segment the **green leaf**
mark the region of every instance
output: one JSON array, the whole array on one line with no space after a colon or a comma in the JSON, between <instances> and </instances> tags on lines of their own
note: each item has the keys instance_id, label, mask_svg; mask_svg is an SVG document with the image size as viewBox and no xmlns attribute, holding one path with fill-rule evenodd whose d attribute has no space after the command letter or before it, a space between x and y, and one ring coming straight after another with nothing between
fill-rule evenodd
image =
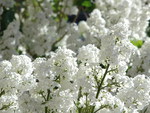
<instances>
[{"instance_id":1,"label":"green leaf","mask_svg":"<svg viewBox=\"0 0 150 113\"><path fill-rule=\"evenodd\" d=\"M141 48L143 44L143 41L141 40L131 40L130 42L135 46L139 48Z\"/></svg>"},{"instance_id":2,"label":"green leaf","mask_svg":"<svg viewBox=\"0 0 150 113\"><path fill-rule=\"evenodd\" d=\"M91 7L92 5L90 1L84 1L82 4L82 6L87 7Z\"/></svg>"}]
</instances>

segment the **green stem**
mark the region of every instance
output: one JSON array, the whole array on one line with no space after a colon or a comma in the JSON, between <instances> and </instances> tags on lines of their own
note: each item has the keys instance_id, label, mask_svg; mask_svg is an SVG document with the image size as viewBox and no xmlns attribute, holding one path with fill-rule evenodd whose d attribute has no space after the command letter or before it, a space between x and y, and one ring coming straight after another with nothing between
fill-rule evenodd
<instances>
[{"instance_id":1,"label":"green stem","mask_svg":"<svg viewBox=\"0 0 150 113\"><path fill-rule=\"evenodd\" d=\"M48 88L47 92L47 96L46 101L49 101L50 95L50 90ZM48 108L49 107L45 106L45 113L49 113Z\"/></svg>"},{"instance_id":2,"label":"green stem","mask_svg":"<svg viewBox=\"0 0 150 113\"><path fill-rule=\"evenodd\" d=\"M48 93L47 97L47 101L49 101L50 95L50 90L48 88L47 93Z\"/></svg>"},{"instance_id":3,"label":"green stem","mask_svg":"<svg viewBox=\"0 0 150 113\"><path fill-rule=\"evenodd\" d=\"M109 107L109 105L102 105L101 107L94 112L95 113L104 108Z\"/></svg>"},{"instance_id":4,"label":"green stem","mask_svg":"<svg viewBox=\"0 0 150 113\"><path fill-rule=\"evenodd\" d=\"M108 64L105 71L104 75L99 85L98 86L97 94L96 95L96 100L98 97L101 89L106 76L108 72L109 66L111 65ZM91 113L94 113L95 106L93 106L92 109Z\"/></svg>"},{"instance_id":5,"label":"green stem","mask_svg":"<svg viewBox=\"0 0 150 113\"><path fill-rule=\"evenodd\" d=\"M66 31L61 37L52 44L51 49L52 47L51 51L55 51L57 48L57 46L56 46L58 42L62 41L65 37L65 36L67 33Z\"/></svg>"},{"instance_id":6,"label":"green stem","mask_svg":"<svg viewBox=\"0 0 150 113\"><path fill-rule=\"evenodd\" d=\"M108 69L110 65L108 64L105 71L104 75L98 87L98 90L96 96L96 100L98 97L103 84L105 78L108 72Z\"/></svg>"},{"instance_id":7,"label":"green stem","mask_svg":"<svg viewBox=\"0 0 150 113\"><path fill-rule=\"evenodd\" d=\"M107 72L109 73L110 72L117 71L117 68L113 69L112 69Z\"/></svg>"},{"instance_id":8,"label":"green stem","mask_svg":"<svg viewBox=\"0 0 150 113\"><path fill-rule=\"evenodd\" d=\"M46 105L45 109L45 113L48 113L48 107Z\"/></svg>"}]
</instances>

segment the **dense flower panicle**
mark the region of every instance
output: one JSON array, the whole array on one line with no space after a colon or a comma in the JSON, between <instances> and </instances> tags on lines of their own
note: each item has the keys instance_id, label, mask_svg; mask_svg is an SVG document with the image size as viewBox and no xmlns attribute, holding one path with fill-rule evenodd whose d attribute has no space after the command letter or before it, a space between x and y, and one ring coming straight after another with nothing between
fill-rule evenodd
<instances>
[{"instance_id":1,"label":"dense flower panicle","mask_svg":"<svg viewBox=\"0 0 150 113\"><path fill-rule=\"evenodd\" d=\"M137 112L142 109L149 104L150 92L150 81L148 76L142 75L138 75L133 78L127 77L125 74L126 68L121 66L126 62L122 62L119 67L121 71L115 71L117 68L113 70L114 66L112 65L106 72L106 69L101 67L99 61L95 58L99 57L100 50L93 45L88 45L81 47L78 54L84 53L83 54L87 53L85 59L83 57L75 56L74 52L68 49L64 48L59 48L55 53L51 53L51 56L48 60L44 58L38 58L32 63L30 58L24 55L17 56L13 56L10 61L2 61L1 64L1 87L2 91L7 92L7 94L4 93L1 97L1 108L6 104L11 104L12 108L8 110L14 110L19 111L23 113L28 112L37 112L41 113L46 106L52 106L51 110L59 113L70 112L70 111L75 112L76 110L75 103L77 100L79 98L79 103L78 107L85 108L87 100L84 98L88 97L89 105L91 106L95 106L95 112L97 109L99 113L105 112L112 113L130 113ZM103 90L100 92L98 97L96 96L99 85L107 71L107 75L103 82ZM91 57L90 58L92 62L89 62L88 54L93 55L93 61ZM6 103L5 98L12 98ZM81 93L81 97L78 97L80 92ZM89 50L85 49L89 46ZM78 60L82 62L77 63ZM44 102L46 104L41 104ZM31 105L34 104L34 106Z\"/></svg>"},{"instance_id":2,"label":"dense flower panicle","mask_svg":"<svg viewBox=\"0 0 150 113\"><path fill-rule=\"evenodd\" d=\"M13 21L9 23L5 30L0 31L0 109L0 113L150 113L150 56L150 42L145 32L148 25L150 2L149 0L95 0L95 8L90 14L86 14L83 7L79 7L75 6L76 2L73 0L63 0L59 1L47 0L38 0L32 1L28 0L22 2L23 7L19 13L15 12ZM13 6L19 8L15 2L19 2L16 0L0 0L0 20L3 20L3 17L7 11L9 12ZM136 47L132 41L136 40L141 41L141 45ZM85 19L81 21L78 20L80 13L84 13ZM82 5L88 5L88 1L82 3ZM69 19L73 16L73 20Z\"/></svg>"},{"instance_id":3,"label":"dense flower panicle","mask_svg":"<svg viewBox=\"0 0 150 113\"><path fill-rule=\"evenodd\" d=\"M106 1L100 0L96 0L96 4L98 8L101 11L104 18L106 20L107 26L110 26L116 24L122 20L124 18L129 20L130 28L132 33L131 33L130 37L133 38L141 39L146 36L145 34L145 30L148 24L147 21L149 17L149 6L145 7L143 0L131 0L133 1L127 0L111 0L113 1L107 0Z\"/></svg>"},{"instance_id":4,"label":"dense flower panicle","mask_svg":"<svg viewBox=\"0 0 150 113\"><path fill-rule=\"evenodd\" d=\"M12 94L13 95L5 95L0 98L0 103L1 101L0 106L0 108L4 108L6 104L7 107L7 104L9 108L8 110L6 106L6 111L5 109L0 111L2 112L0 113L10 113L14 112L14 111L19 113L20 111L17 109L19 108L18 105L18 97L16 95Z\"/></svg>"},{"instance_id":5,"label":"dense flower panicle","mask_svg":"<svg viewBox=\"0 0 150 113\"><path fill-rule=\"evenodd\" d=\"M19 109L18 104L18 97L24 93L24 91L26 91L30 90L34 87L36 86L35 79L33 75L32 76L33 68L32 63L30 58L24 55L19 55L21 56L12 56L12 58L9 63L9 61L2 61L0 64L1 72L0 70L1 80L1 94L2 92L1 99L1 110L3 107L7 106L11 106L10 109L7 108L8 107L4 108L4 113L6 109L6 112L11 112L16 111Z\"/></svg>"},{"instance_id":6,"label":"dense flower panicle","mask_svg":"<svg viewBox=\"0 0 150 113\"><path fill-rule=\"evenodd\" d=\"M24 55L16 56L13 55L11 60L10 61L13 67L12 66L12 71L13 71L20 74L21 75L28 76L32 74L33 68L32 63L30 58Z\"/></svg>"},{"instance_id":7,"label":"dense flower panicle","mask_svg":"<svg viewBox=\"0 0 150 113\"><path fill-rule=\"evenodd\" d=\"M60 76L60 79L64 79L63 78L72 80L73 77L76 73L78 71L77 64L76 60L78 60L74 57L75 55L76 54L72 51L64 47L62 48L57 48L59 49L55 52L57 53L51 53L51 57L48 62L50 63L51 69L56 76Z\"/></svg>"},{"instance_id":8,"label":"dense flower panicle","mask_svg":"<svg viewBox=\"0 0 150 113\"><path fill-rule=\"evenodd\" d=\"M110 113L125 113L123 112L127 113L127 111L125 107L123 102L120 101L122 100L120 100L114 96L107 92L103 91L100 93L100 97L98 99L99 105L96 105L96 106L98 110L100 106L107 106L105 109L105 107L99 110L98 113L105 113L103 112Z\"/></svg>"},{"instance_id":9,"label":"dense flower panicle","mask_svg":"<svg viewBox=\"0 0 150 113\"><path fill-rule=\"evenodd\" d=\"M30 58L24 55L19 55L21 56L12 56L12 59L10 61L12 65L12 69L11 71L18 76L22 77L21 78L20 82L19 80L18 90L22 91L20 92L22 93L27 90L29 90L35 86L36 84L35 79L32 73L33 73L33 68L32 64L33 65Z\"/></svg>"},{"instance_id":10,"label":"dense flower panicle","mask_svg":"<svg viewBox=\"0 0 150 113\"><path fill-rule=\"evenodd\" d=\"M42 113L42 111L44 108L40 105L39 101L37 101L33 98L31 96L28 91L25 91L18 99L19 108L21 111L19 112L24 113L28 113L26 112L31 113Z\"/></svg>"},{"instance_id":11,"label":"dense flower panicle","mask_svg":"<svg viewBox=\"0 0 150 113\"><path fill-rule=\"evenodd\" d=\"M14 88L20 92L21 89L22 91L21 90L22 94L25 90L28 90L35 85L35 81L33 75L32 76L33 69L31 59L29 57L22 55L19 56L13 56L11 60L9 61L11 62L6 61L2 61L1 64L1 75L2 73L1 78L2 76L1 80L5 83L3 84L6 85L6 86L11 89L8 89L9 90L10 90ZM2 86L2 88L3 90L8 88L3 88L5 86ZM11 82L7 82L7 80L9 81Z\"/></svg>"},{"instance_id":12,"label":"dense flower panicle","mask_svg":"<svg viewBox=\"0 0 150 113\"><path fill-rule=\"evenodd\" d=\"M121 89L117 94L117 98L121 99L125 104L125 106L131 109L143 110L142 109L146 106L144 105L148 105L149 103L150 97L149 92L150 94L149 89L150 89L149 84L149 78L146 78L145 75L137 75L137 76L133 78L133 80L131 79L133 83L133 86L129 86L131 87Z\"/></svg>"},{"instance_id":13,"label":"dense flower panicle","mask_svg":"<svg viewBox=\"0 0 150 113\"><path fill-rule=\"evenodd\" d=\"M90 33L92 37L98 37L104 35L106 32L107 34L107 28L105 28L106 23L102 16L101 11L97 9L94 9L90 16L90 18L88 18L87 22L90 28L90 32L88 33Z\"/></svg>"},{"instance_id":14,"label":"dense flower panicle","mask_svg":"<svg viewBox=\"0 0 150 113\"><path fill-rule=\"evenodd\" d=\"M37 86L37 90L40 91L40 90L47 91L48 88L52 88L52 89L56 86L52 86L54 85L53 80L54 80L54 76L50 69L51 69L49 65L46 60L47 59L39 58L37 59L33 62L34 70L34 75L36 78L38 82L36 83L38 83Z\"/></svg>"},{"instance_id":15,"label":"dense flower panicle","mask_svg":"<svg viewBox=\"0 0 150 113\"><path fill-rule=\"evenodd\" d=\"M29 20L25 21L23 28L24 38L23 36L22 42L26 42L22 44L27 47L28 47L31 53L30 54L41 56L44 55L51 50L51 46L50 46L56 39L54 38L58 36L57 35L56 31L57 27L53 25L53 24L49 22L44 13L36 13L38 14L34 13L36 14L35 16L36 20L35 21ZM49 33L50 31L50 35Z\"/></svg>"},{"instance_id":16,"label":"dense flower panicle","mask_svg":"<svg viewBox=\"0 0 150 113\"><path fill-rule=\"evenodd\" d=\"M85 62L87 65L91 65L94 64L92 65L100 63L100 50L96 47L93 45L89 44L89 45L81 47L78 52L77 59L78 57L78 61L84 64Z\"/></svg>"},{"instance_id":17,"label":"dense flower panicle","mask_svg":"<svg viewBox=\"0 0 150 113\"><path fill-rule=\"evenodd\" d=\"M80 87L82 87L82 92L84 93L88 93L88 95L89 93L88 98L90 98L91 100L96 97L92 96L96 94L96 81L94 80L94 76L98 78L101 78L103 71L101 68L102 67L96 66L91 67L89 66L82 66L82 64L79 68L79 70L76 76L76 81L75 81L79 90ZM87 87L84 87L85 86Z\"/></svg>"},{"instance_id":18,"label":"dense flower panicle","mask_svg":"<svg viewBox=\"0 0 150 113\"><path fill-rule=\"evenodd\" d=\"M149 60L150 62L150 56L149 58L150 52L149 53L150 44L150 40L148 39L147 39L140 49L136 49L136 53L132 55L131 60L131 67L128 71L127 74L130 76L136 76L137 74L141 74L150 75L150 71L149 66L150 68L150 64Z\"/></svg>"},{"instance_id":19,"label":"dense flower panicle","mask_svg":"<svg viewBox=\"0 0 150 113\"><path fill-rule=\"evenodd\" d=\"M33 57L38 56L49 56L49 52L54 49L55 46L60 46L64 44L68 47L74 50L76 50L83 45L86 45L90 43L94 44L99 47L101 37L102 37L107 34L111 27L121 22L124 24L122 25L127 25L130 30L130 33L128 32L130 38L134 38L145 40L144 38L146 35L145 30L148 25L147 19L148 21L149 17L149 5L145 5L146 3L149 4L149 2L141 0L132 0L134 1L126 0L115 0L109 1L96 0L96 8L91 12L90 17L86 19L88 20L85 22L80 22L78 27L77 28L77 32L72 32L73 26L77 27L75 26L77 25L71 25L65 21L63 19L58 25L57 22L53 19L57 16L54 11L53 13L52 7L51 5L47 5L53 1L49 0L51 1L44 0L42 4L39 6L42 6L37 8L33 6L35 5L31 0L26 3L29 16L27 19L23 19L22 21L23 25L22 32L22 36L16 35L18 36L22 39L21 40L14 41L14 39L8 39L14 43L10 44L8 40L9 45L13 45L13 49L4 49L6 50L1 53L1 59L10 59L11 54L19 54L15 52L15 51L19 45L20 47L20 45L26 48L26 50L25 54L29 54ZM73 14L77 14L77 11L72 12L67 12L70 8L74 7L73 2L72 0L68 1L65 0L59 3L62 7L62 9L67 15ZM2 2L7 2L12 3L8 0L5 1L1 1L3 5L4 3ZM10 34L11 31L6 30L6 34ZM20 29L15 28L17 29L16 30L19 34ZM42 8L42 11L38 11L39 9L38 8ZM121 29L125 27L117 27ZM61 40L58 44L57 40ZM19 21L19 18L17 18L17 21ZM6 46L7 47L5 43L4 46ZM4 7L6 7L5 4ZM8 54L10 55L5 55Z\"/></svg>"},{"instance_id":20,"label":"dense flower panicle","mask_svg":"<svg viewBox=\"0 0 150 113\"><path fill-rule=\"evenodd\" d=\"M109 63L116 65L117 64L121 61L129 62L130 57L132 53L133 53L135 48L130 42L128 38L128 35L129 31L127 27L128 26L124 26L123 23L120 23L116 25L111 28L107 35L104 36L101 40L101 55L103 60L108 59ZM125 28L123 29L117 29L119 28Z\"/></svg>"},{"instance_id":21,"label":"dense flower panicle","mask_svg":"<svg viewBox=\"0 0 150 113\"><path fill-rule=\"evenodd\" d=\"M20 43L20 39L22 38L22 33L18 30L20 29L20 25L19 21L13 21L13 22L9 24L6 30L5 30L1 40L0 41L1 46L0 47L0 60L6 59L10 59L13 53L14 54L18 54L16 55L20 54L15 50L17 49L18 51L18 47Z\"/></svg>"}]
</instances>

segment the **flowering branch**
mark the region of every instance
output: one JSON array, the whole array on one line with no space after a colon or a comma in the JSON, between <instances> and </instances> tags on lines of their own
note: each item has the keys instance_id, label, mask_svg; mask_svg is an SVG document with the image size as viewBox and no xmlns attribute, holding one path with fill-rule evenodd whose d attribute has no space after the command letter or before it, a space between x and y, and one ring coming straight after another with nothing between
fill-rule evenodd
<instances>
[{"instance_id":1,"label":"flowering branch","mask_svg":"<svg viewBox=\"0 0 150 113\"><path fill-rule=\"evenodd\" d=\"M96 95L96 100L98 97L103 84L105 78L108 72L109 66L111 65L107 64L105 72L101 81L99 85L98 86L97 94ZM92 112L90 113L94 113L95 106L92 107Z\"/></svg>"}]
</instances>

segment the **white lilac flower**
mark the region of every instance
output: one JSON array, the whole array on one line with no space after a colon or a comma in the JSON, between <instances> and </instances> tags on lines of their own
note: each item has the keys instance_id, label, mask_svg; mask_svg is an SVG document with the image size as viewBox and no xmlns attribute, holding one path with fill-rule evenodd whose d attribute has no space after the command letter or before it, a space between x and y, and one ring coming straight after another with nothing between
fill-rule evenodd
<instances>
[{"instance_id":1,"label":"white lilac flower","mask_svg":"<svg viewBox=\"0 0 150 113\"><path fill-rule=\"evenodd\" d=\"M134 109L141 110L146 106L149 104L150 97L149 92L150 94L150 89L149 91L150 87L149 88L150 84L149 78L148 78L144 75L137 75L137 76L130 80L134 81L133 82L133 86L127 87L123 87L123 89L120 89L118 93L117 94L117 98L119 98L123 103L124 101L125 106L130 109Z\"/></svg>"},{"instance_id":2,"label":"white lilac flower","mask_svg":"<svg viewBox=\"0 0 150 113\"><path fill-rule=\"evenodd\" d=\"M90 64L94 64L92 65L100 63L100 50L98 48L91 44L90 44L86 46L83 46L79 49L77 57L79 62L83 63L84 64L85 63Z\"/></svg>"},{"instance_id":3,"label":"white lilac flower","mask_svg":"<svg viewBox=\"0 0 150 113\"><path fill-rule=\"evenodd\" d=\"M15 20L16 21L11 22L8 26L6 30L4 30L4 33L1 40L0 41L1 44L0 49L0 53L2 57L0 60L2 60L7 59L7 60L11 58L13 54L18 55L19 53L15 50L17 50L20 43L20 39L22 38L22 33L18 30L20 29L20 25L19 21Z\"/></svg>"},{"instance_id":4,"label":"white lilac flower","mask_svg":"<svg viewBox=\"0 0 150 113\"><path fill-rule=\"evenodd\" d=\"M82 21L80 22L78 28L79 26L79 30L82 34L83 33L89 30L89 27L85 21Z\"/></svg>"},{"instance_id":5,"label":"white lilac flower","mask_svg":"<svg viewBox=\"0 0 150 113\"><path fill-rule=\"evenodd\" d=\"M98 113L128 113L125 111L127 111L125 107L123 102L114 96L109 93L105 91L101 91L98 100L97 98L97 103L98 103L100 104L96 104L96 108L95 111L98 110Z\"/></svg>"},{"instance_id":6,"label":"white lilac flower","mask_svg":"<svg viewBox=\"0 0 150 113\"><path fill-rule=\"evenodd\" d=\"M149 39L145 40L145 41L141 48L136 50L136 53L132 55L130 62L131 62L131 67L128 71L127 73L128 75L133 77L137 75L138 74L144 74L149 76L150 72L150 61L149 63L150 57L149 58L150 54L149 50L150 46L150 40Z\"/></svg>"},{"instance_id":7,"label":"white lilac flower","mask_svg":"<svg viewBox=\"0 0 150 113\"><path fill-rule=\"evenodd\" d=\"M57 49L56 53L51 53L51 57L48 61L51 69L53 73L57 76L60 76L60 79L64 79L63 78L71 80L74 77L78 70L77 65L76 59L77 60L74 56L76 54L72 51L64 47L61 48L61 47Z\"/></svg>"}]
</instances>

